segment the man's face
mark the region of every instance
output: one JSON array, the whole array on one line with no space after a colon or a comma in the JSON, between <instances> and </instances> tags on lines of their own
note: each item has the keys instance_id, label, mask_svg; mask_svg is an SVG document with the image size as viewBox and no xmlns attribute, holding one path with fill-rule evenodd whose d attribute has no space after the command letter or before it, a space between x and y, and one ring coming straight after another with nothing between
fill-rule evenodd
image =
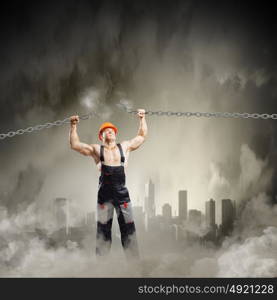
<instances>
[{"instance_id":1,"label":"man's face","mask_svg":"<svg viewBox=\"0 0 277 300\"><path fill-rule=\"evenodd\" d=\"M107 140L115 140L116 138L115 132L114 129L110 128L105 128L107 129L103 130L102 135L104 141L104 139Z\"/></svg>"}]
</instances>

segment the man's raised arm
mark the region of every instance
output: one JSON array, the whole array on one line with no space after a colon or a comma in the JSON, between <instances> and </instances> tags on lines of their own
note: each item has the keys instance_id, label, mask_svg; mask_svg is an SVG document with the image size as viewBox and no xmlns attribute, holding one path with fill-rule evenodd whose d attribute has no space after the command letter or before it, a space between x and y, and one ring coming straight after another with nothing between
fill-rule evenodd
<instances>
[{"instance_id":1,"label":"man's raised arm","mask_svg":"<svg viewBox=\"0 0 277 300\"><path fill-rule=\"evenodd\" d=\"M138 113L137 114L139 118L139 128L138 133L136 137L128 141L126 141L128 146L128 148L130 151L134 151L135 150L144 142L147 135L148 130L145 117L145 110L143 109L138 109Z\"/></svg>"},{"instance_id":2,"label":"man's raised arm","mask_svg":"<svg viewBox=\"0 0 277 300\"><path fill-rule=\"evenodd\" d=\"M71 148L72 149L86 156L91 156L93 153L94 149L92 145L90 145L80 142L79 137L77 133L77 124L79 121L79 117L77 116L71 116L70 120L71 122L71 126L69 136L69 140Z\"/></svg>"}]
</instances>

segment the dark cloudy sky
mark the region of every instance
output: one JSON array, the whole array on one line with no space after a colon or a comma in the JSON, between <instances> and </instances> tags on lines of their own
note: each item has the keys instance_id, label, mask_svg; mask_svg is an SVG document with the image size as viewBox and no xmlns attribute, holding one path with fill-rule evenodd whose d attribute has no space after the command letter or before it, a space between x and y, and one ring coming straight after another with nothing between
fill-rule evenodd
<instances>
[{"instance_id":1,"label":"dark cloudy sky","mask_svg":"<svg viewBox=\"0 0 277 300\"><path fill-rule=\"evenodd\" d=\"M274 113L277 92L276 81L276 40L273 7L230 1L116 1L67 1L55 3L32 3L21 1L14 2L2 9L1 26L1 133L64 118L76 113L83 114L94 108L102 118L82 122L79 127L80 138L86 143L97 142L97 130L102 121L110 120L116 123L120 129L119 140L133 137L137 133L138 122L135 118L119 110L117 105L121 100L134 108L143 108L152 110L195 111L226 111ZM161 203L166 202L169 194L181 188L187 188L192 196L191 201L200 209L205 197L228 196L229 190L223 196L214 186L225 180L234 188L234 182L240 174L240 159L243 144L261 160L269 160L267 165L275 170L276 162L275 147L276 121L264 120L220 120L179 119L175 117L148 117L149 139L130 159L129 181L135 198L139 197L141 185L151 175L164 186L168 184L173 189L164 191ZM97 174L93 165L86 167L88 158L82 157L68 149L68 127L64 126L3 140L1 144L1 189L14 190L20 173L32 167L43 176L41 188L56 194L62 194L69 188L66 180L85 182L80 191L75 186L72 196L93 194ZM57 187L46 181L63 175L69 176ZM219 182L211 182L214 167L218 172ZM79 175L77 181L73 176L77 171ZM157 145L161 145L157 156ZM273 171L272 180L276 177Z\"/></svg>"},{"instance_id":2,"label":"dark cloudy sky","mask_svg":"<svg viewBox=\"0 0 277 300\"><path fill-rule=\"evenodd\" d=\"M137 117L125 113L117 105L122 102L135 109L183 111L219 111L259 113L277 113L276 26L275 22L276 10L267 3L256 4L246 1L63 1L32 3L25 1L11 2L1 9L0 88L1 119L0 124L1 133L61 119L76 113L80 115L95 109L100 117L80 122L78 129L80 140L89 143L97 143L97 131L102 121L113 121L119 128L118 141L134 137L138 129ZM149 131L148 139L139 149L131 154L127 174L127 182L134 204L142 205L144 198L144 185L151 177L157 185L157 207L159 212L164 203L169 202L176 214L178 189L188 189L189 208L204 210L204 202L212 197L217 200L228 197L241 202L266 192L270 202L275 202L277 161L276 156L277 120L231 119L208 119L147 116ZM80 155L70 149L68 141L69 127L65 125L0 141L0 174L1 206L7 207L10 215L23 213L35 202L38 211L45 211L56 197L67 197L72 201L81 214L95 209L98 178L98 173L92 159Z\"/></svg>"}]
</instances>

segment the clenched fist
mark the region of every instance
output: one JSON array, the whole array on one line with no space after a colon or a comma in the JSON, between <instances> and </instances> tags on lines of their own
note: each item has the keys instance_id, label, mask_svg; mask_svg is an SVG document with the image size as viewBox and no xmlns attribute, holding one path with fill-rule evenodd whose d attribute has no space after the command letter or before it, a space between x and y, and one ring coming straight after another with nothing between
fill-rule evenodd
<instances>
[{"instance_id":1,"label":"clenched fist","mask_svg":"<svg viewBox=\"0 0 277 300\"><path fill-rule=\"evenodd\" d=\"M144 118L145 116L145 110L143 109L138 109L137 112L137 116L138 114L139 118Z\"/></svg>"},{"instance_id":2,"label":"clenched fist","mask_svg":"<svg viewBox=\"0 0 277 300\"><path fill-rule=\"evenodd\" d=\"M71 125L74 125L78 123L79 121L79 116L78 115L74 115L70 117Z\"/></svg>"}]
</instances>

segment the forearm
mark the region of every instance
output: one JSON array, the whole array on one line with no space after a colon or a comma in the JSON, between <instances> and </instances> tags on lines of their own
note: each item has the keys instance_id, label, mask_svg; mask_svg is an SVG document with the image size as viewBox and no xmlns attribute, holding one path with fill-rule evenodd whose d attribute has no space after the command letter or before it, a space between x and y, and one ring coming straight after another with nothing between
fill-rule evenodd
<instances>
[{"instance_id":1,"label":"forearm","mask_svg":"<svg viewBox=\"0 0 277 300\"><path fill-rule=\"evenodd\" d=\"M72 125L71 126L69 136L69 140L71 147L72 148L76 147L80 142L77 132L77 126L78 125L74 124Z\"/></svg>"},{"instance_id":2,"label":"forearm","mask_svg":"<svg viewBox=\"0 0 277 300\"><path fill-rule=\"evenodd\" d=\"M147 136L147 130L148 132L147 125L145 117L144 117L140 119L139 129L138 131L138 135L145 137Z\"/></svg>"}]
</instances>

